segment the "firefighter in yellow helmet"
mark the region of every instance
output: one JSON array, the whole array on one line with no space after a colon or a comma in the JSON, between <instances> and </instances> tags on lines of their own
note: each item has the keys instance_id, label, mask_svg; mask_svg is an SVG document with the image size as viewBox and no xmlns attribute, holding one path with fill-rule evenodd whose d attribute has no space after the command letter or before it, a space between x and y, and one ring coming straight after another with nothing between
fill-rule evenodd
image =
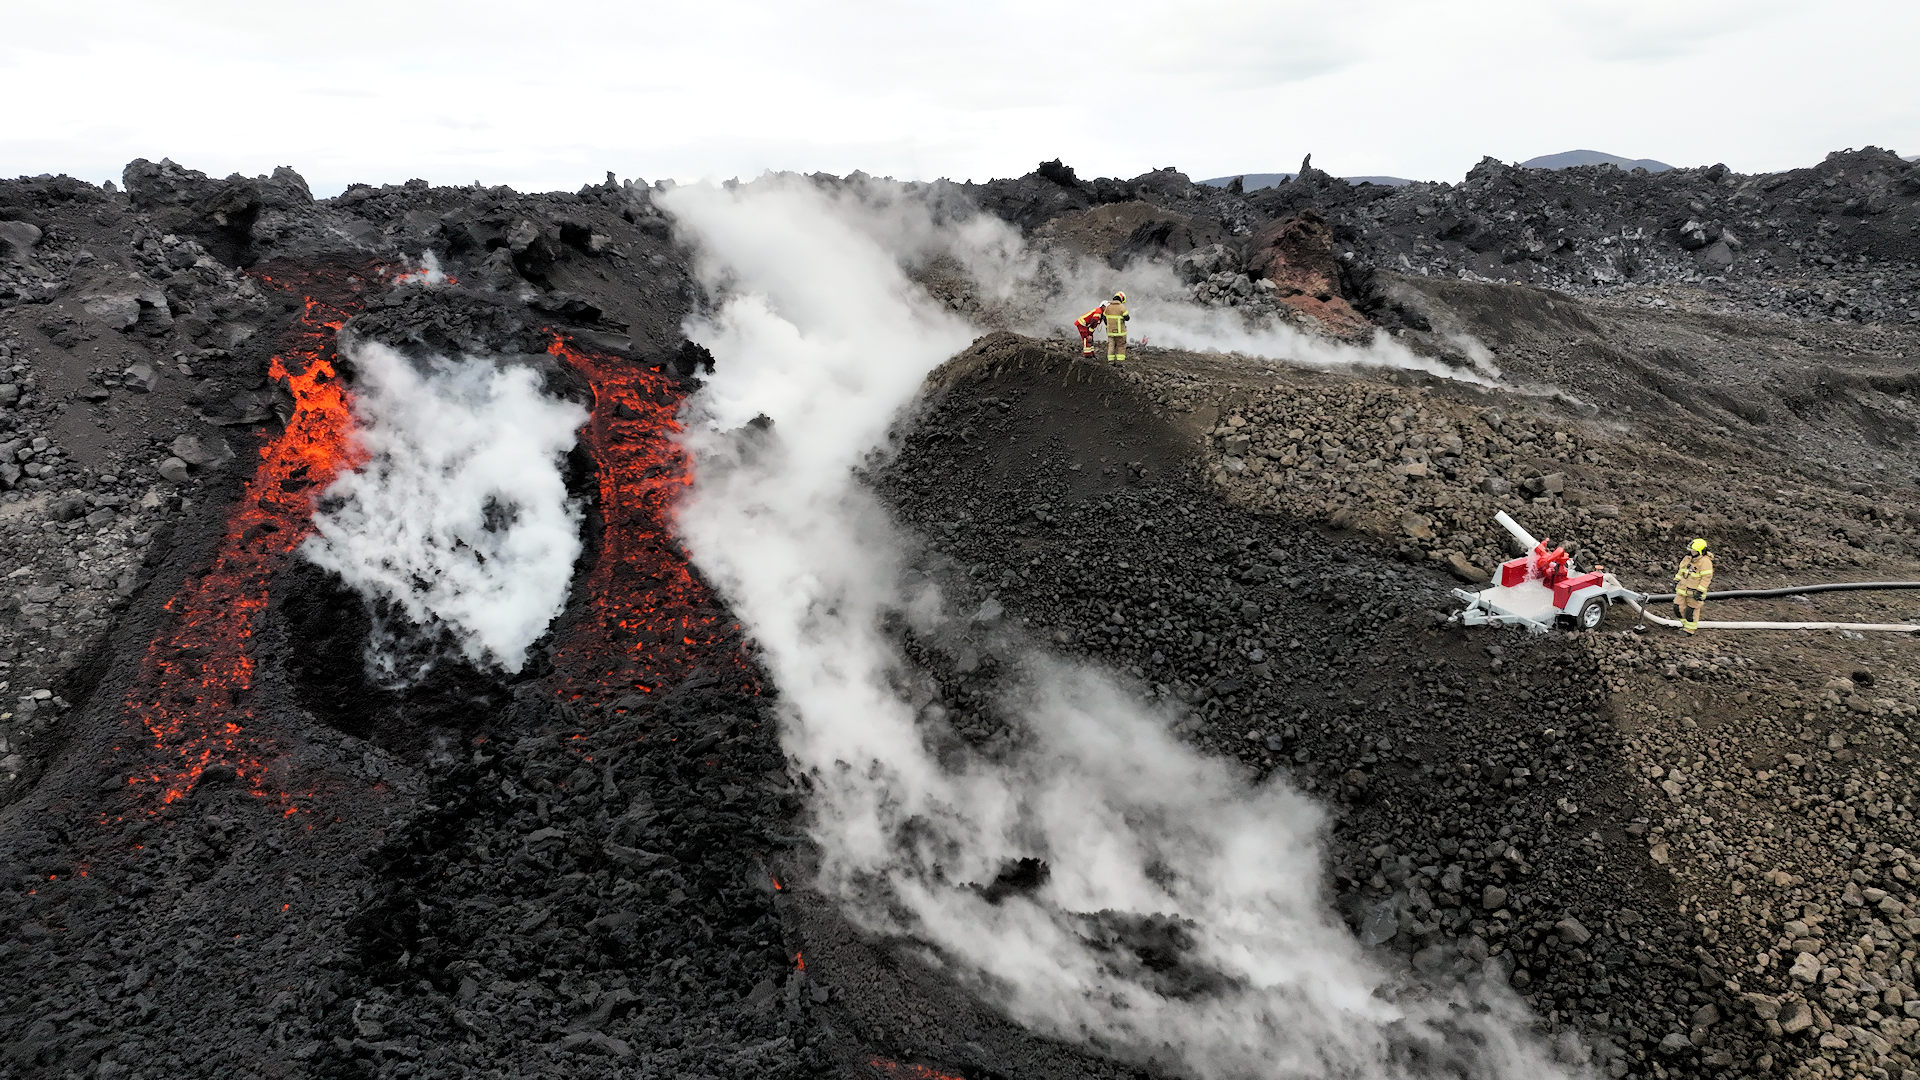
<instances>
[{"instance_id":1,"label":"firefighter in yellow helmet","mask_svg":"<svg viewBox=\"0 0 1920 1080\"><path fill-rule=\"evenodd\" d=\"M1697 631L1699 616L1708 592L1714 571L1712 555L1704 538L1696 538L1689 544L1689 554L1682 560L1674 577L1676 585L1675 604L1682 630L1690 635Z\"/></svg>"},{"instance_id":2,"label":"firefighter in yellow helmet","mask_svg":"<svg viewBox=\"0 0 1920 1080\"><path fill-rule=\"evenodd\" d=\"M1126 302L1126 294L1122 291L1116 291L1111 299L1102 306L1108 336L1108 359L1116 364L1126 360L1127 335L1127 323L1130 318Z\"/></svg>"}]
</instances>

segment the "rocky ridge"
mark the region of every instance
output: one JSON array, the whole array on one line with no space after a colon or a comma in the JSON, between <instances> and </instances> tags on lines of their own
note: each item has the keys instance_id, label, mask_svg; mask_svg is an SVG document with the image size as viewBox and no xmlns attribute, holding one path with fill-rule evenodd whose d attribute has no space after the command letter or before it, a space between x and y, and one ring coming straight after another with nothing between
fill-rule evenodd
<instances>
[{"instance_id":1,"label":"rocky ridge","mask_svg":"<svg viewBox=\"0 0 1920 1080\"><path fill-rule=\"evenodd\" d=\"M1650 172L1599 165L1553 170L1527 169L1485 158L1458 184L1418 182L1402 186L1352 185L1306 163L1291 181L1247 194L1194 183L1174 169L1159 170L1128 180L1080 180L1056 162L1028 176L968 187L982 206L1032 231L1061 217L1116 203L1143 202L1184 227L1169 231L1159 221L1142 221L1124 243L1099 252L1117 261L1148 252L1176 258L1211 244L1201 239L1209 229L1226 233L1208 259L1214 273L1262 278L1247 243L1267 227L1309 212L1332 222L1338 256L1359 265L1420 276L1528 283L1584 296L1628 298L1814 320L1913 323L1920 317L1920 167L1890 152L1871 148L1834 152L1816 166L1773 174L1741 175L1721 165ZM1664 289L1683 287L1679 299Z\"/></svg>"}]
</instances>

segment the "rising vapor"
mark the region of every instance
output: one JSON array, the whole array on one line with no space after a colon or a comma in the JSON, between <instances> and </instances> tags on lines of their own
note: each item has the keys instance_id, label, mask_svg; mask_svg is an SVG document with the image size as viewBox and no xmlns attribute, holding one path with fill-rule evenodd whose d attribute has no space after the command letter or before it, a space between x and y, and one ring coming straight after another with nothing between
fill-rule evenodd
<instances>
[{"instance_id":1,"label":"rising vapor","mask_svg":"<svg viewBox=\"0 0 1920 1080\"><path fill-rule=\"evenodd\" d=\"M574 562L581 549L581 510L567 494L562 464L588 414L579 404L546 396L536 370L477 358L412 360L377 342L347 341L343 350L358 370L353 403L367 462L327 488L314 519L317 533L301 549L308 559L338 575L377 610L403 615L406 624L382 628L398 638L447 632L467 661L519 671L529 646L563 608ZM402 684L423 673L393 650L377 648L370 657L376 676Z\"/></svg>"},{"instance_id":2,"label":"rising vapor","mask_svg":"<svg viewBox=\"0 0 1920 1080\"><path fill-rule=\"evenodd\" d=\"M977 212L962 190L945 183L912 186L865 178L841 182L839 194L858 198L864 213L848 227L908 261L918 278L957 268L963 272L982 329L1006 329L1041 338L1068 336L1071 321L1118 288L1126 289L1135 313L1131 328L1134 342L1197 352L1215 352L1321 369L1402 369L1483 386L1500 385L1501 373L1485 345L1467 334L1450 335L1449 340L1468 362L1462 367L1418 353L1384 333L1361 345L1342 343L1306 332L1276 316L1253 316L1243 309L1197 304L1167 262L1140 257L1118 271L1104 262L1058 246L1033 247L1005 221Z\"/></svg>"},{"instance_id":3,"label":"rising vapor","mask_svg":"<svg viewBox=\"0 0 1920 1080\"><path fill-rule=\"evenodd\" d=\"M823 858L819 884L868 928L932 943L951 970L1027 1025L1135 1060L1172 1061L1195 1077L1475 1075L1530 1080L1562 1074L1525 1032L1525 1015L1504 987L1416 990L1365 952L1336 917L1321 880L1320 810L1281 783L1252 784L1235 766L1199 755L1170 736L1167 721L1096 670L1031 653L1001 692L1025 733L1018 750L997 759L937 757L902 687L911 666L881 624L897 614L929 628L943 621L938 595L906 586L904 538L854 471L885 450L887 430L930 371L967 343L975 331L915 286L901 262L936 256L964 266L990 293L1025 256L997 221L950 221L951 210L778 176L732 190L680 186L658 199L698 255L699 274L719 305L686 329L718 358L717 373L694 400L688 441L701 470L680 522L692 554L752 632L780 689L784 748L812 782L811 833ZM1154 972L1099 944L1089 915L1105 912L1105 923L1164 915L1187 923L1188 961L1212 976L1208 993L1170 997ZM975 888L1021 857L1046 860L1052 875L1035 893L989 902Z\"/></svg>"}]
</instances>

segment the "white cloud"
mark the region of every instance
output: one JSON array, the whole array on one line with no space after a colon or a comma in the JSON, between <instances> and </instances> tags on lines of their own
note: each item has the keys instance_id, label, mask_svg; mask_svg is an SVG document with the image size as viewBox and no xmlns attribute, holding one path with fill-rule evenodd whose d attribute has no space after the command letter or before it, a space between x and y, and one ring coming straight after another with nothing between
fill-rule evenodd
<instances>
[{"instance_id":1,"label":"white cloud","mask_svg":"<svg viewBox=\"0 0 1920 1080\"><path fill-rule=\"evenodd\" d=\"M0 98L21 103L0 132L0 175L60 170L102 181L135 156L169 157L216 174L294 164L324 193L353 180L511 183L524 189L575 188L611 169L623 176L753 176L770 167L964 179L1017 174L1058 155L1086 174L1129 175L1172 163L1197 176L1291 168L1306 151L1332 171L1456 179L1484 153L1511 160L1576 147L1757 170L1803 165L1840 146L1920 147L1920 118L1905 92L1920 43L1920 9L1886 0L1849 0L1817 6L1720 1L1546 5L1494 0L1439 5L1410 0L1366 0L1338 6L1213 0L1180 6L1118 0L1097 6L986 1L970 4L726 0L674 7L557 0L536 9L505 2L343 0L329 5L75 0L13 7L0 48Z\"/></svg>"}]
</instances>

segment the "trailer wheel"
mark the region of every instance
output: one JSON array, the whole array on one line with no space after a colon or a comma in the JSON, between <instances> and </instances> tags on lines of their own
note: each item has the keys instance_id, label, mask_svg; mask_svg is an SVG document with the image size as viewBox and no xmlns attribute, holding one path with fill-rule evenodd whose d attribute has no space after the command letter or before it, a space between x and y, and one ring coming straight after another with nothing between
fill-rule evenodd
<instances>
[{"instance_id":1,"label":"trailer wheel","mask_svg":"<svg viewBox=\"0 0 1920 1080\"><path fill-rule=\"evenodd\" d=\"M1601 597L1595 597L1588 600L1581 608L1576 618L1576 628L1583 631L1592 631L1598 629L1603 622L1607 613L1608 601Z\"/></svg>"}]
</instances>

